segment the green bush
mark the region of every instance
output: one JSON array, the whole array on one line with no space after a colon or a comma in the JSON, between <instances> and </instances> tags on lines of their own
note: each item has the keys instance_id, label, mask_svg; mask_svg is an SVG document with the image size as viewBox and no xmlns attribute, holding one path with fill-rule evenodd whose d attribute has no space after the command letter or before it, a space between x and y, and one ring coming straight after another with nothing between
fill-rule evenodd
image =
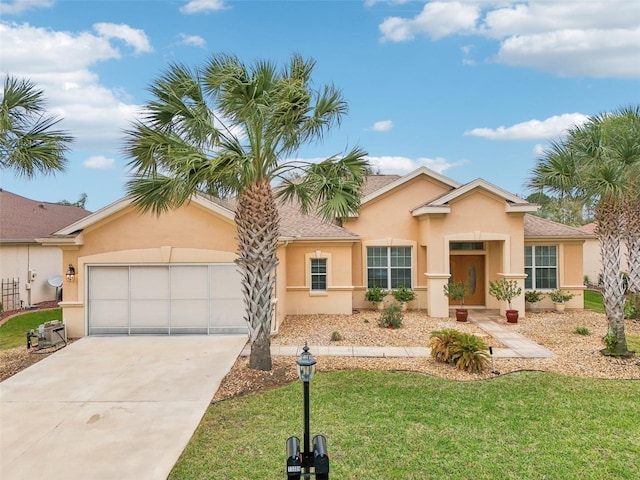
<instances>
[{"instance_id":1,"label":"green bush","mask_svg":"<svg viewBox=\"0 0 640 480\"><path fill-rule=\"evenodd\" d=\"M473 373L478 373L483 371L488 364L489 358L488 347L484 341L478 337L472 334L462 333L456 342L451 345L452 356L454 360L453 362L457 369Z\"/></svg>"},{"instance_id":2,"label":"green bush","mask_svg":"<svg viewBox=\"0 0 640 480\"><path fill-rule=\"evenodd\" d=\"M379 327L398 329L397 328L401 328L404 315L400 306L396 304L391 304L386 306L382 313L378 322Z\"/></svg>"},{"instance_id":3,"label":"green bush","mask_svg":"<svg viewBox=\"0 0 640 480\"><path fill-rule=\"evenodd\" d=\"M335 342L343 340L343 336L337 331L333 331L330 339L333 342Z\"/></svg>"},{"instance_id":4,"label":"green bush","mask_svg":"<svg viewBox=\"0 0 640 480\"><path fill-rule=\"evenodd\" d=\"M588 328L584 327L578 327L575 329L575 333L581 335L586 336L590 335L590 332Z\"/></svg>"},{"instance_id":5,"label":"green bush","mask_svg":"<svg viewBox=\"0 0 640 480\"><path fill-rule=\"evenodd\" d=\"M484 341L475 335L460 332L454 329L445 329L431 332L429 345L431 349L431 356L440 362L453 364L457 369L474 373L483 371L487 367L489 359L488 347Z\"/></svg>"},{"instance_id":6,"label":"green bush","mask_svg":"<svg viewBox=\"0 0 640 480\"><path fill-rule=\"evenodd\" d=\"M391 294L397 302L401 303L405 303L415 299L415 292L409 288L402 286L398 286L397 288L392 290Z\"/></svg>"},{"instance_id":7,"label":"green bush","mask_svg":"<svg viewBox=\"0 0 640 480\"><path fill-rule=\"evenodd\" d=\"M387 291L377 286L375 286L368 289L365 293L365 299L370 302L374 303L383 302L384 298L388 293Z\"/></svg>"},{"instance_id":8,"label":"green bush","mask_svg":"<svg viewBox=\"0 0 640 480\"><path fill-rule=\"evenodd\" d=\"M431 356L435 358L438 361L445 363L451 363L452 359L451 346L453 343L457 342L458 338L461 333L457 330L453 329L444 329L442 330L432 331L430 336L429 345L431 349Z\"/></svg>"},{"instance_id":9,"label":"green bush","mask_svg":"<svg viewBox=\"0 0 640 480\"><path fill-rule=\"evenodd\" d=\"M640 320L640 295L636 296L630 294L625 301L624 310L624 319L631 319Z\"/></svg>"}]
</instances>

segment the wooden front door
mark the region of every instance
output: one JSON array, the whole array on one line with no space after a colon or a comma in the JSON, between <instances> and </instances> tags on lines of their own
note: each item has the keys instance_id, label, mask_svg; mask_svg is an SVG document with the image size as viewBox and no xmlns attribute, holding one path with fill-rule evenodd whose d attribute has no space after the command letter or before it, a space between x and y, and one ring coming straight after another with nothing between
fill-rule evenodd
<instances>
[{"instance_id":1,"label":"wooden front door","mask_svg":"<svg viewBox=\"0 0 640 480\"><path fill-rule=\"evenodd\" d=\"M485 305L485 277L484 273L485 255L450 255L450 262L451 281L456 282L463 281L468 284L470 295L465 301L466 305Z\"/></svg>"}]
</instances>

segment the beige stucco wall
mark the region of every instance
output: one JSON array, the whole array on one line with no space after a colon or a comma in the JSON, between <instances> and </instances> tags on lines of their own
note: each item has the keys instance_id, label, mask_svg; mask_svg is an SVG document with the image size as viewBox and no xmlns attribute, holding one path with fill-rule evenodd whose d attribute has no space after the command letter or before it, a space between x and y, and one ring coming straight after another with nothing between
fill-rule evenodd
<instances>
[{"instance_id":1,"label":"beige stucco wall","mask_svg":"<svg viewBox=\"0 0 640 480\"><path fill-rule=\"evenodd\" d=\"M450 191L451 187L427 176L419 176L405 183L399 188L386 193L363 205L358 216L345 222L344 227L361 236L363 243L354 245L352 262L354 290L352 297L353 308L372 308L371 304L364 299L366 288L366 246L411 246L413 254L413 273L412 286L418 298L407 305L409 309L428 309L427 280L422 274L427 264L426 255L426 248L418 243L420 224L420 220L412 216L411 210L432 199ZM390 296L386 301L391 301Z\"/></svg>"},{"instance_id":2,"label":"beige stucco wall","mask_svg":"<svg viewBox=\"0 0 640 480\"><path fill-rule=\"evenodd\" d=\"M353 290L352 261L352 241L306 242L290 242L286 249L286 265L283 270L286 277L286 303L284 309L285 314L311 314L315 313L338 314L352 314L352 294ZM327 260L327 292L310 291L310 264L312 258L323 258Z\"/></svg>"},{"instance_id":3,"label":"beige stucco wall","mask_svg":"<svg viewBox=\"0 0 640 480\"><path fill-rule=\"evenodd\" d=\"M420 242L427 245L427 269L425 273L429 283L429 309L432 316L448 316L448 300L443 293L443 287L447 282L450 274L449 261L450 252L449 247L450 242L485 242L485 300L487 308L506 310L507 306L505 302L498 302L488 294L489 281L504 278L516 280L524 288L524 224L524 213L507 213L505 200L483 189L477 188L455 199L450 202L450 213L426 215L427 219L420 223ZM521 296L512 302L513 308L524 312L524 298Z\"/></svg>"},{"instance_id":4,"label":"beige stucco wall","mask_svg":"<svg viewBox=\"0 0 640 480\"><path fill-rule=\"evenodd\" d=\"M572 293L576 296L566 304L566 308L571 309L580 309L584 308L583 261L583 240L575 240L559 241L554 239L546 240L527 241L525 245L556 245L558 252L558 288ZM553 308L553 303L547 296L538 304L539 308L548 309ZM550 290L542 289L537 289L547 294Z\"/></svg>"},{"instance_id":5,"label":"beige stucco wall","mask_svg":"<svg viewBox=\"0 0 640 480\"><path fill-rule=\"evenodd\" d=\"M62 274L61 267L62 263L62 252L59 247L49 246L17 244L13 245L7 244L0 246L0 277L4 280L19 279L19 295L24 307L46 301L56 300L56 289L47 282L51 277ZM31 280L28 274L30 270L35 272L35 277Z\"/></svg>"},{"instance_id":6,"label":"beige stucco wall","mask_svg":"<svg viewBox=\"0 0 640 480\"><path fill-rule=\"evenodd\" d=\"M599 281L600 275L602 272L602 264L599 240L596 238L585 240L583 250L583 263L584 275L588 275L590 283L597 284ZM621 247L621 271L627 271L628 267L627 250L626 245L622 244Z\"/></svg>"},{"instance_id":7,"label":"beige stucco wall","mask_svg":"<svg viewBox=\"0 0 640 480\"><path fill-rule=\"evenodd\" d=\"M130 206L85 229L78 239L79 245L62 246L62 266L73 264L76 269L76 280L71 283L64 281L63 300L63 319L67 325L67 334L71 337L84 336L86 331L86 273L89 265L150 263L159 264L182 263L232 263L236 257L236 230L233 220L220 216L194 202L179 209L157 216L153 214L143 214Z\"/></svg>"}]
</instances>

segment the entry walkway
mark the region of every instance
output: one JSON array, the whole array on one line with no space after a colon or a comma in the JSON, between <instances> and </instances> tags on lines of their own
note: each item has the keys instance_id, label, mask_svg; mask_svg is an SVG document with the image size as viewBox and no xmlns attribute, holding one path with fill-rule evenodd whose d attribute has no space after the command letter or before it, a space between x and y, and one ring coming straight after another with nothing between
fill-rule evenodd
<instances>
[{"instance_id":1,"label":"entry walkway","mask_svg":"<svg viewBox=\"0 0 640 480\"><path fill-rule=\"evenodd\" d=\"M513 331L512 326L507 324L503 316L494 311L478 310L470 310L468 320L476 325L506 347L492 348L494 357L499 358L555 358L555 354L520 334ZM316 356L363 357L400 358L430 357L430 348L421 346L401 347L338 346L309 345L310 351ZM294 346L272 345L271 350L273 356L299 356L302 352L302 346ZM248 344L243 350L242 355L247 357L250 353L250 348Z\"/></svg>"}]
</instances>

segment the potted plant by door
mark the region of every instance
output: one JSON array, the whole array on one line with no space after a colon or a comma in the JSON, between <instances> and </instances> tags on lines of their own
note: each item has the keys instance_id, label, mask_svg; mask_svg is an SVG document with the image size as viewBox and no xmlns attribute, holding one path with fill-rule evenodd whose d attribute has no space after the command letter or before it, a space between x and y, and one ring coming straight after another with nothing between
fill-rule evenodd
<instances>
[{"instance_id":1,"label":"potted plant by door","mask_svg":"<svg viewBox=\"0 0 640 480\"><path fill-rule=\"evenodd\" d=\"M372 303L376 306L378 310L384 310L384 298L388 292L377 286L375 286L368 289L365 293L365 299Z\"/></svg>"},{"instance_id":2,"label":"potted plant by door","mask_svg":"<svg viewBox=\"0 0 640 480\"><path fill-rule=\"evenodd\" d=\"M508 280L503 278L494 282L490 280L489 294L499 301L508 301L508 308L506 312L506 318L508 323L517 323L519 314L518 310L514 310L512 307L512 300L519 296L522 291L515 280Z\"/></svg>"},{"instance_id":3,"label":"potted plant by door","mask_svg":"<svg viewBox=\"0 0 640 480\"><path fill-rule=\"evenodd\" d=\"M394 298L400 305L402 310L406 310L406 303L415 299L415 292L411 289L403 286L399 286L391 291L391 294Z\"/></svg>"},{"instance_id":4,"label":"potted plant by door","mask_svg":"<svg viewBox=\"0 0 640 480\"><path fill-rule=\"evenodd\" d=\"M564 312L565 308L565 303L573 298L576 295L560 289L556 289L549 293L549 298L553 301L556 312Z\"/></svg>"},{"instance_id":5,"label":"potted plant by door","mask_svg":"<svg viewBox=\"0 0 640 480\"><path fill-rule=\"evenodd\" d=\"M525 297L525 301L529 311L536 312L538 311L538 303L543 299L545 295L543 292L535 290L528 290L530 291L525 291L524 295Z\"/></svg>"},{"instance_id":6,"label":"potted plant by door","mask_svg":"<svg viewBox=\"0 0 640 480\"><path fill-rule=\"evenodd\" d=\"M456 309L456 320L462 322L466 322L468 317L468 310L464 308L464 301L469 294L469 291L466 283L462 281L457 282L450 282L444 285L444 294L452 301L458 301L460 307Z\"/></svg>"}]
</instances>

